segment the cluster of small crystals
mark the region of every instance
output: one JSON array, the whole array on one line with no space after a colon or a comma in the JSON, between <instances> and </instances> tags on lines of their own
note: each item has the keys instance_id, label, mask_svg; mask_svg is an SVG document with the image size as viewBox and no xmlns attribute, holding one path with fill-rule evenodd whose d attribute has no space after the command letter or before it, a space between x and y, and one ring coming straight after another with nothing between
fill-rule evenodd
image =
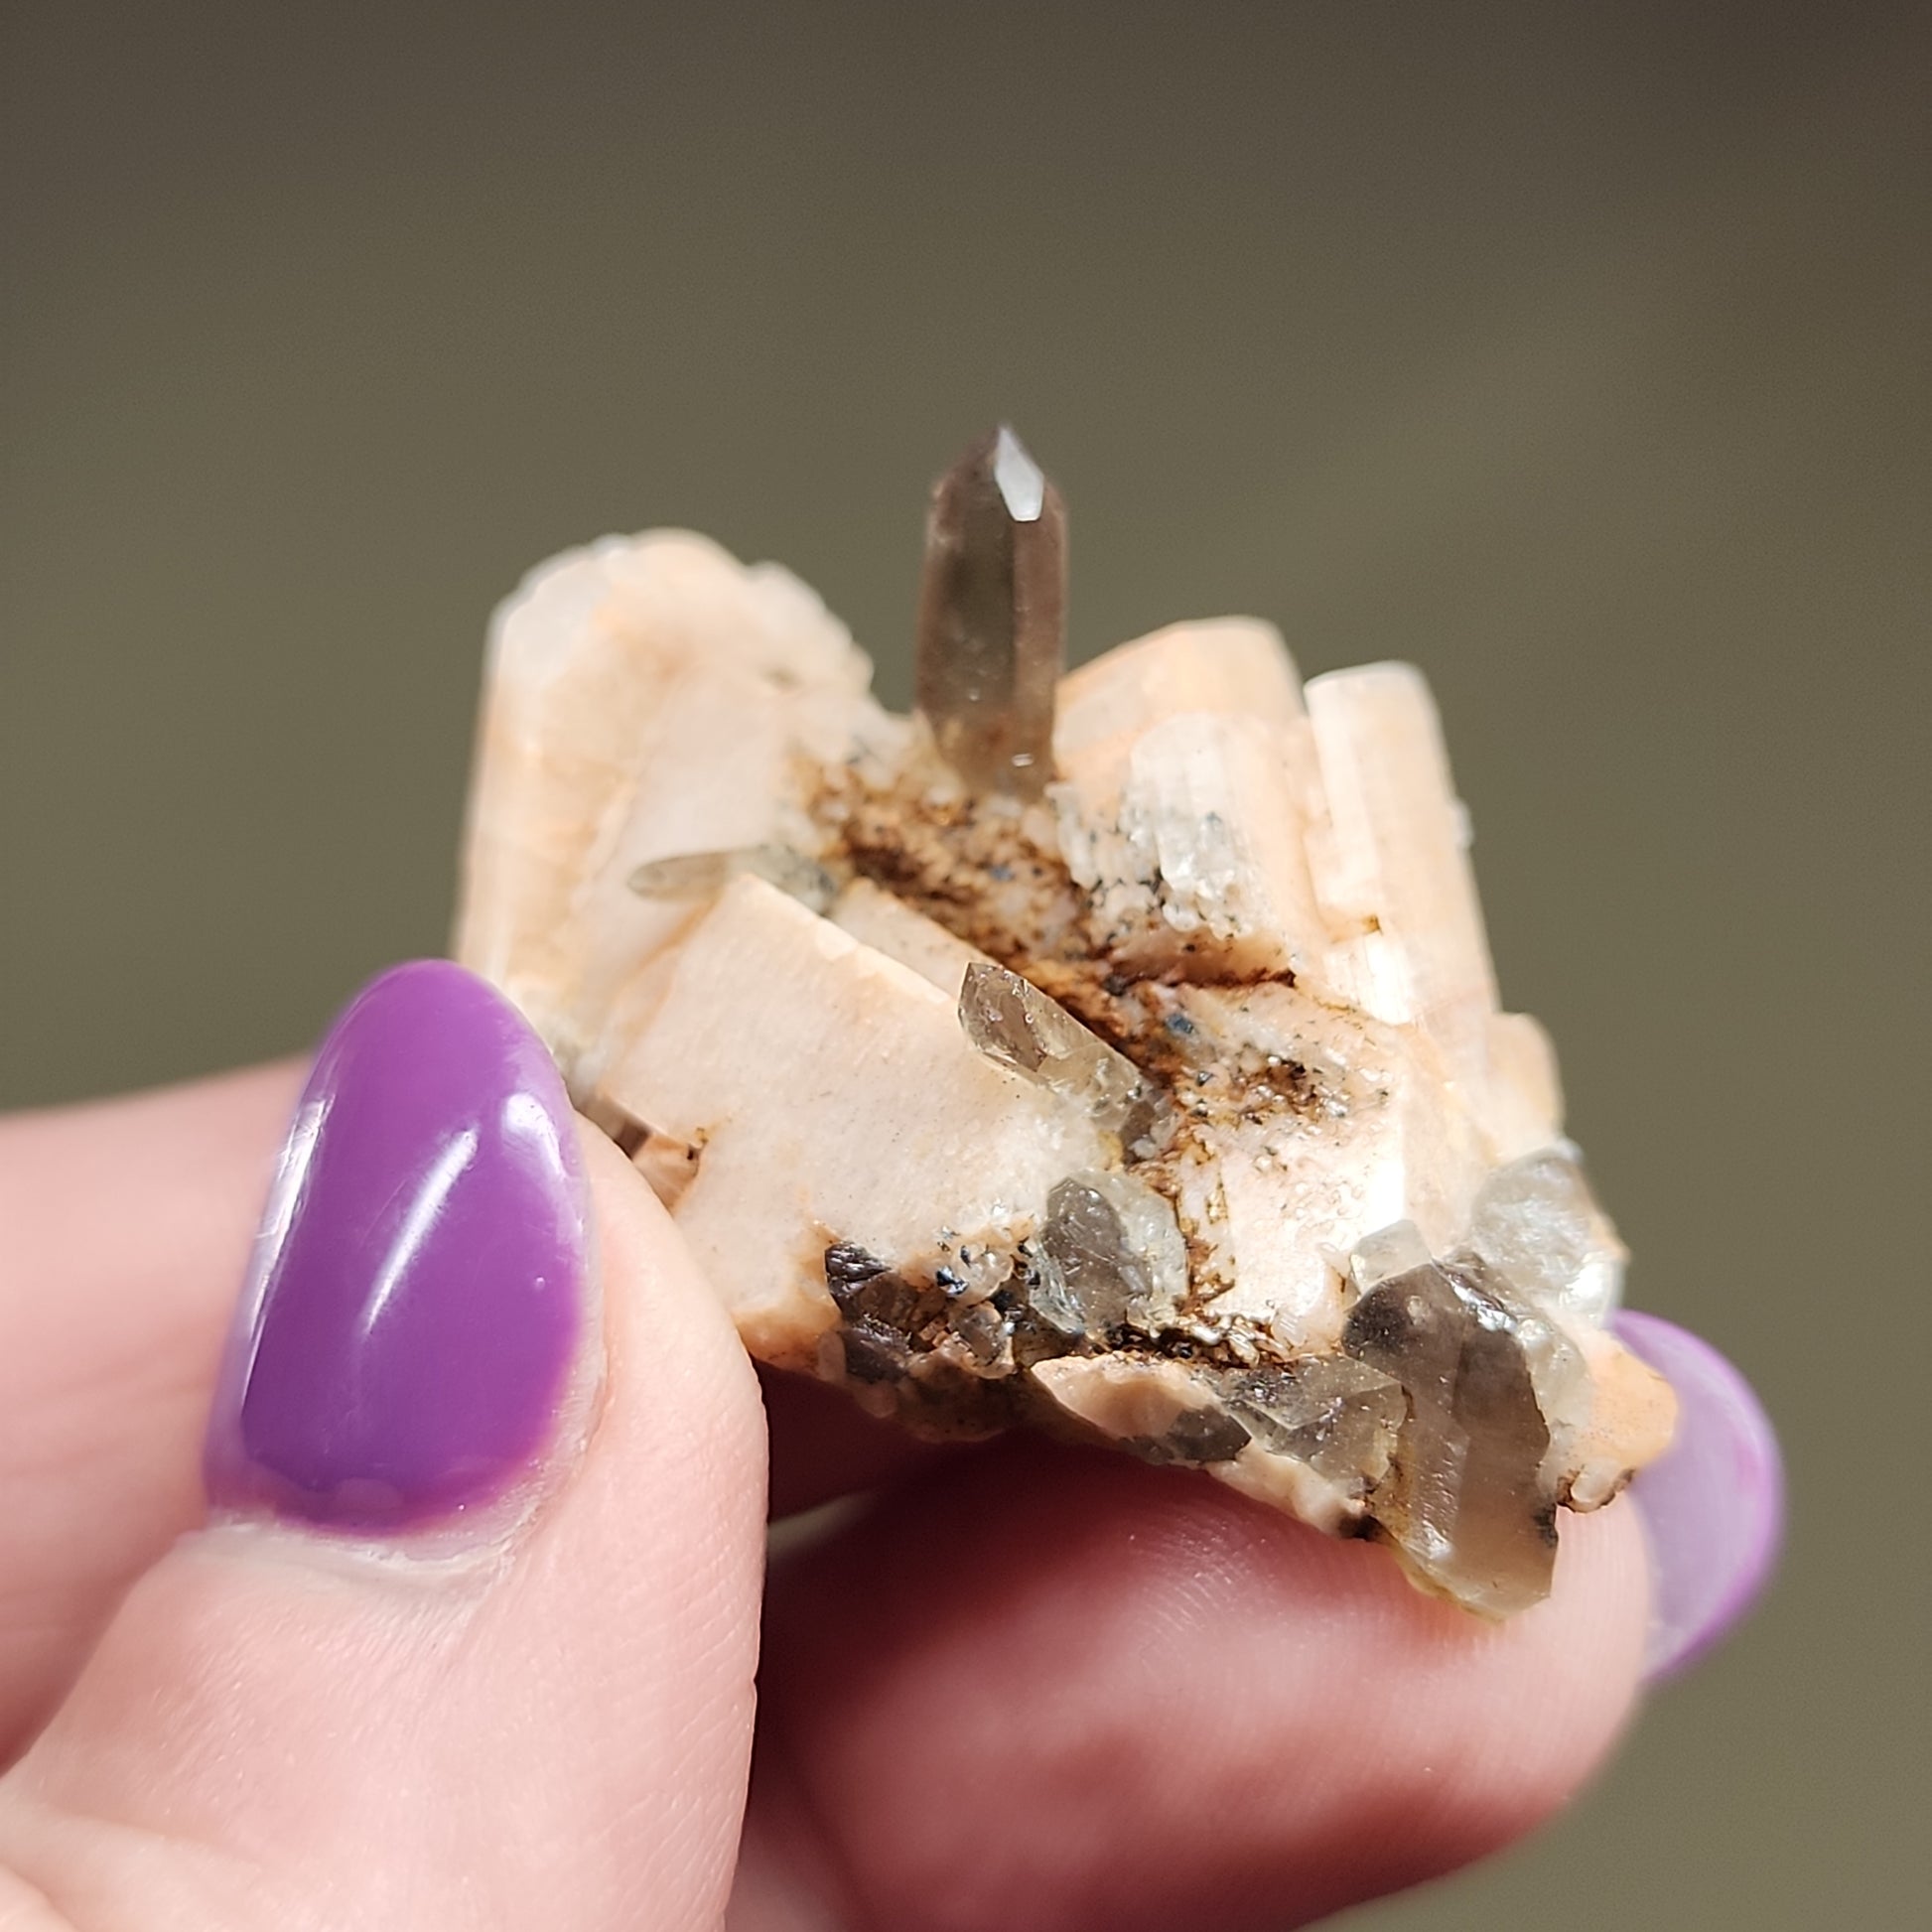
<instances>
[{"instance_id":1,"label":"cluster of small crystals","mask_svg":"<svg viewBox=\"0 0 1932 1932\"><path fill-rule=\"evenodd\" d=\"M632 629L655 640L647 671L687 709L662 722L654 764L591 708L630 702L609 664L587 671L577 722L558 723L557 620L530 621L545 597L575 625L607 576L584 589L538 580L498 660L529 654L538 722L499 692L486 716L462 951L516 996L553 1043L583 1110L615 1137L685 1225L756 1353L845 1385L867 1409L933 1436L978 1436L1024 1422L1098 1436L1151 1461L1199 1467L1321 1528L1390 1543L1417 1582L1489 1614L1508 1614L1548 1593L1558 1506L1596 1507L1667 1435L1669 1396L1603 1334L1623 1256L1547 1105L1505 1134L1509 1157L1470 1153L1459 1076L1413 1028L1373 1018L1350 988L1388 970L1373 917L1337 965L1258 940L1280 908L1256 908L1244 829L1217 802L1248 771L1259 797L1285 782L1250 736L1205 734L1184 710L1162 753L1182 783L1137 817L1059 781L1054 755L1066 584L1064 505L1009 430L971 448L933 491L918 624L915 721L879 713L823 622L774 582L727 582L698 551L666 553ZM1492 1007L1478 931L1474 999L1438 1004L1513 1052L1522 1040ZM710 636L750 636L742 659L687 669ZM1465 1183L1415 1179L1412 1140ZM691 786L649 793L651 772L683 756ZM813 677L783 659L779 638L813 637ZM577 660L625 629L600 618ZM696 764L708 733L722 771Z\"/></svg>"}]
</instances>

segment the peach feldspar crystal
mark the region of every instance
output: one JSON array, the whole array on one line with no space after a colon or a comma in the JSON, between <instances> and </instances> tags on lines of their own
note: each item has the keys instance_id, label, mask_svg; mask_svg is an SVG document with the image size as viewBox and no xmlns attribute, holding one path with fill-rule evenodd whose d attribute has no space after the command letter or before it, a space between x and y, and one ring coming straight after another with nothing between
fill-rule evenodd
<instances>
[{"instance_id":1,"label":"peach feldspar crystal","mask_svg":"<svg viewBox=\"0 0 1932 1932\"><path fill-rule=\"evenodd\" d=\"M913 719L882 711L850 635L794 578L678 531L608 540L539 568L494 621L457 950L515 999L554 1049L580 1107L622 1146L674 1214L758 1357L845 1385L864 1406L929 1435L980 1436L1023 1421L1107 1440L1151 1460L1198 1467L1322 1529L1386 1541L1418 1583L1495 1615L1547 1593L1557 1507L1596 1508L1669 1440L1671 1391L1608 1334L1624 1254L1562 1134L1554 1058L1534 1021L1502 1013L1435 709L1416 670L1387 663L1302 681L1277 632L1249 619L1175 624L1060 676L1065 511L1020 444L1005 430L973 448L934 490Z\"/></svg>"}]
</instances>

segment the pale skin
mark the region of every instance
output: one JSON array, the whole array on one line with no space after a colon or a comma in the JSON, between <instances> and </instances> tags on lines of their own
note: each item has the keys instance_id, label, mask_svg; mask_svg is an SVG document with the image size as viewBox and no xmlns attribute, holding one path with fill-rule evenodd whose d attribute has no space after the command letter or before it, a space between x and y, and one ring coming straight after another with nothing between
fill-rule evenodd
<instances>
[{"instance_id":1,"label":"pale skin","mask_svg":"<svg viewBox=\"0 0 1932 1932\"><path fill-rule=\"evenodd\" d=\"M480 1932L483 1927L662 1932L1265 1932L1442 1873L1519 1837L1564 1804L1610 1748L1636 1698L1648 1591L1639 1525L1628 1506L1567 1522L1553 1599L1499 1628L1418 1595L1379 1551L1325 1541L1198 1477L1032 1442L924 1454L804 1385L759 1382L669 1221L611 1147L587 1136L604 1266L605 1397L588 1443L561 1455L536 1514L464 1562L432 1567L273 1526L205 1525L198 1459L213 1376L273 1154L302 1075L280 1065L139 1097L0 1122L0 1932ZM855 1520L765 1573L766 1474L781 1509L871 1486Z\"/></svg>"}]
</instances>

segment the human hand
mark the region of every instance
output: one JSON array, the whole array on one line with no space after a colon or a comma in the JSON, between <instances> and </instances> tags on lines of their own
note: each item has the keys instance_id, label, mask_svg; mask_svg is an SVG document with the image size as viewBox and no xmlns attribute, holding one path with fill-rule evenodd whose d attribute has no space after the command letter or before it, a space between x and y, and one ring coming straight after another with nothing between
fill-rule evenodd
<instances>
[{"instance_id":1,"label":"human hand","mask_svg":"<svg viewBox=\"0 0 1932 1932\"><path fill-rule=\"evenodd\" d=\"M1287 1927L1450 1868L1531 1830L1587 1778L1626 1721L1643 1671L1650 1587L1636 1512L1568 1519L1553 1598L1500 1627L1417 1594L1379 1552L1327 1541L1194 1476L1026 1440L932 1453L795 1380L759 1381L669 1220L601 1136L573 1128L542 1050L495 997L450 967L415 967L381 979L326 1041L302 1125L257 1257L266 1294L214 1387L251 1231L300 1076L287 1066L0 1124L0 1932L538 1927L816 1932L1163 1932ZM771 1490L785 1511L862 1486L876 1492L855 1518L764 1571L767 1427ZM1669 1585L1704 1532L1655 1524ZM1751 1582L1729 1558L1728 1615Z\"/></svg>"}]
</instances>

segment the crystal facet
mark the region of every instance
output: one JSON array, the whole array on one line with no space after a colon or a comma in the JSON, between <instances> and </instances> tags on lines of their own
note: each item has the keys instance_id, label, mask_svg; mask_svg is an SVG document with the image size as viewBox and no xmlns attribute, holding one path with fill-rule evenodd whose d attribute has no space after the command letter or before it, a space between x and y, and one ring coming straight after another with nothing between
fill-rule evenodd
<instances>
[{"instance_id":1,"label":"crystal facet","mask_svg":"<svg viewBox=\"0 0 1932 1932\"><path fill-rule=\"evenodd\" d=\"M1055 1282L1058 1302L1078 1319L1078 1333L1102 1336L1129 1323L1144 1334L1158 1332L1173 1321L1186 1290L1186 1250L1170 1204L1128 1175L1099 1172L1070 1176L1057 1184L1047 1198L1047 1218L1038 1240L1043 1263Z\"/></svg>"},{"instance_id":2,"label":"crystal facet","mask_svg":"<svg viewBox=\"0 0 1932 1932\"><path fill-rule=\"evenodd\" d=\"M1066 567L1065 511L1058 494L1009 428L1004 427L973 445L935 484L929 512L918 621L915 699L943 758L974 790L1026 798L1038 797L1051 776L1054 689L1063 663Z\"/></svg>"},{"instance_id":3,"label":"crystal facet","mask_svg":"<svg viewBox=\"0 0 1932 1932\"><path fill-rule=\"evenodd\" d=\"M1398 1380L1348 1356L1314 1355L1281 1366L1238 1372L1225 1384L1228 1406L1265 1448L1305 1459L1322 1476L1349 1489L1354 1496L1364 1495L1387 1475L1408 1405Z\"/></svg>"},{"instance_id":4,"label":"crystal facet","mask_svg":"<svg viewBox=\"0 0 1932 1932\"><path fill-rule=\"evenodd\" d=\"M630 874L627 884L632 892L644 897L668 900L698 900L712 898L735 878L746 875L760 878L819 913L829 910L838 895L838 884L824 867L781 845L766 844L730 851L672 855L643 863Z\"/></svg>"},{"instance_id":5,"label":"crystal facet","mask_svg":"<svg viewBox=\"0 0 1932 1932\"><path fill-rule=\"evenodd\" d=\"M991 1060L1086 1107L1098 1126L1132 1146L1150 1134L1160 1111L1159 1098L1133 1062L1100 1039L1062 1007L1018 974L988 961L966 966L959 999L959 1021L968 1040Z\"/></svg>"},{"instance_id":6,"label":"crystal facet","mask_svg":"<svg viewBox=\"0 0 1932 1932\"><path fill-rule=\"evenodd\" d=\"M1468 1248L1525 1291L1538 1292L1592 1322L1601 1323L1619 1305L1625 1251L1595 1200L1572 1151L1561 1147L1544 1149L1491 1172L1476 1194L1467 1235Z\"/></svg>"},{"instance_id":7,"label":"crystal facet","mask_svg":"<svg viewBox=\"0 0 1932 1932\"><path fill-rule=\"evenodd\" d=\"M1373 1516L1422 1578L1490 1614L1505 1615L1547 1595L1554 1559L1556 1499L1541 1479L1551 1432L1536 1400L1530 1367L1506 1311L1477 1288L1433 1264L1386 1281L1363 1297L1350 1315L1343 1345L1357 1360L1402 1384L1409 1410L1398 1439L1393 1482L1377 1490Z\"/></svg>"}]
</instances>

